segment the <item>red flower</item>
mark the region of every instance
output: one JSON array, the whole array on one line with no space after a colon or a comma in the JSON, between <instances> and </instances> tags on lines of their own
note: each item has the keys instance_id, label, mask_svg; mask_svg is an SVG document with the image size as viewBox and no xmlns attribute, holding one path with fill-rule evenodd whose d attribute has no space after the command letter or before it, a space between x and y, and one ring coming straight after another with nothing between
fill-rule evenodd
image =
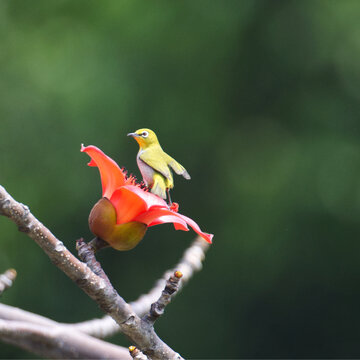
<instances>
[{"instance_id":1,"label":"red flower","mask_svg":"<svg viewBox=\"0 0 360 360\"><path fill-rule=\"evenodd\" d=\"M148 227L165 223L173 223L176 230L181 230L188 231L188 224L197 233L208 242L211 243L213 235L202 232L198 225L191 219L176 212L178 205L174 203L171 209L163 199L143 189L136 182L133 176L128 177L125 171L119 168L116 162L103 153L100 149L94 146L90 146L84 147L82 144L81 151L86 153L92 158L88 165L98 167L101 177L103 198L93 207L89 217L89 226L93 233L100 238L106 241L114 248L120 250L128 250L136 246L143 237Z\"/></svg>"}]
</instances>

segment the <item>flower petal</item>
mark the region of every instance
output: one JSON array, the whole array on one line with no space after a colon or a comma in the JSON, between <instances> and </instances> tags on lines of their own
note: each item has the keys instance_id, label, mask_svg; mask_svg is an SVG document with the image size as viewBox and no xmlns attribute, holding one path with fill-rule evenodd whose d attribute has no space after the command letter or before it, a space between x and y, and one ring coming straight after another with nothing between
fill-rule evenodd
<instances>
[{"instance_id":1,"label":"flower petal","mask_svg":"<svg viewBox=\"0 0 360 360\"><path fill-rule=\"evenodd\" d=\"M211 244L212 243L212 239L214 235L208 233L202 232L200 228L196 222L190 218L178 213L176 215L180 217L199 235L203 238L209 243Z\"/></svg>"},{"instance_id":2,"label":"flower petal","mask_svg":"<svg viewBox=\"0 0 360 360\"><path fill-rule=\"evenodd\" d=\"M110 198L114 191L125 183L125 177L122 171L116 163L116 162L106 155L97 147L91 145L84 148L83 143L81 147L81 152L85 152L92 158L88 165L91 166L97 166L99 170L101 178L102 186L102 193L103 197Z\"/></svg>"},{"instance_id":3,"label":"flower petal","mask_svg":"<svg viewBox=\"0 0 360 360\"><path fill-rule=\"evenodd\" d=\"M186 225L190 225L195 232L202 237L211 244L213 235L206 233L202 232L200 228L195 221L183 215L171 211L166 209L154 208L156 209L151 209L140 215L133 220L137 221L142 222L150 226L151 226L166 222L173 222L176 230L183 230L188 229Z\"/></svg>"},{"instance_id":4,"label":"flower petal","mask_svg":"<svg viewBox=\"0 0 360 360\"><path fill-rule=\"evenodd\" d=\"M117 217L116 223L121 224L126 223L131 221L140 214L147 210L147 205L146 201L135 192L134 192L132 188L139 188L135 186L122 186L114 191L110 199L111 202L115 208Z\"/></svg>"},{"instance_id":5,"label":"flower petal","mask_svg":"<svg viewBox=\"0 0 360 360\"><path fill-rule=\"evenodd\" d=\"M175 230L178 230L189 231L187 224L182 220L175 216L171 215L166 215L158 218L153 222L149 224L149 227L161 224L168 223L173 223L174 225Z\"/></svg>"},{"instance_id":6,"label":"flower petal","mask_svg":"<svg viewBox=\"0 0 360 360\"><path fill-rule=\"evenodd\" d=\"M139 197L145 202L147 207L146 210L151 208L154 207L158 207L168 209L168 205L167 204L163 199L158 196L146 191L142 189L139 186L131 185L122 186L135 194Z\"/></svg>"}]
</instances>

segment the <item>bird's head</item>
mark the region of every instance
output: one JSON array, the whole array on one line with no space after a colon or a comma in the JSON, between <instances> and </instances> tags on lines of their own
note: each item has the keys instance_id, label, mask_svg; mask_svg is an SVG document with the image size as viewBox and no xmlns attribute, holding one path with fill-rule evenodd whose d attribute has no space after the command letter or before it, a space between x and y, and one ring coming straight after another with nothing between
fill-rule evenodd
<instances>
[{"instance_id":1,"label":"bird's head","mask_svg":"<svg viewBox=\"0 0 360 360\"><path fill-rule=\"evenodd\" d=\"M158 144L158 140L156 134L152 130L144 128L140 129L139 129L132 133L127 134L127 136L130 136L134 138L138 143L140 147L144 149L145 148L149 146L154 144Z\"/></svg>"}]
</instances>

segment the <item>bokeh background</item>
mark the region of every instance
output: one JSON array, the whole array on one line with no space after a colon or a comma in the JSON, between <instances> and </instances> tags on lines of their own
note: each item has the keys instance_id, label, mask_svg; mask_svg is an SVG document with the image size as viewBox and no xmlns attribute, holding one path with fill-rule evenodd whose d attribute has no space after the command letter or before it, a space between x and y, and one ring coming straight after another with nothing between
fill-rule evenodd
<instances>
[{"instance_id":1,"label":"bokeh background","mask_svg":"<svg viewBox=\"0 0 360 360\"><path fill-rule=\"evenodd\" d=\"M75 253L75 240L81 236L91 239L87 223L88 213L101 194L98 170L86 166L89 157L79 152L81 143L97 145L132 173L139 175L136 163L137 144L125 134L143 126L156 130L164 148L187 168L193 178L189 183L178 176L172 196L180 205L181 212L195 219L204 230L215 234L213 246L207 256L204 268L176 298L156 325L159 335L186 358L280 358L331 357L352 358L360 356L360 244L360 0L306 0L298 1L232 0L192 1L76 0L0 0L0 183L18 200L28 205L35 215ZM10 267L17 268L18 278L14 286L2 296L1 301L64 322L74 322L102 316L96 305L48 260L40 248L22 233L8 219L0 217L0 273ZM122 253L109 249L99 253L99 259L120 294L129 302L148 290L159 276L176 262L194 237L194 232L174 231L170 224L151 228L142 243L132 251ZM0 344L0 358L30 358L36 357L11 346ZM123 345L131 345L120 334L110 340Z\"/></svg>"}]
</instances>

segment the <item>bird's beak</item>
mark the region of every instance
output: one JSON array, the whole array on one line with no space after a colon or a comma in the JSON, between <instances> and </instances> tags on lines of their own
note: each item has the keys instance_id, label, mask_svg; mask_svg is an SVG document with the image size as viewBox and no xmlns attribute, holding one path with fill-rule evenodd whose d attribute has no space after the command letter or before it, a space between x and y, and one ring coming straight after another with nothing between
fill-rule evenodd
<instances>
[{"instance_id":1,"label":"bird's beak","mask_svg":"<svg viewBox=\"0 0 360 360\"><path fill-rule=\"evenodd\" d=\"M139 135L135 133L128 133L127 136L138 137Z\"/></svg>"}]
</instances>

